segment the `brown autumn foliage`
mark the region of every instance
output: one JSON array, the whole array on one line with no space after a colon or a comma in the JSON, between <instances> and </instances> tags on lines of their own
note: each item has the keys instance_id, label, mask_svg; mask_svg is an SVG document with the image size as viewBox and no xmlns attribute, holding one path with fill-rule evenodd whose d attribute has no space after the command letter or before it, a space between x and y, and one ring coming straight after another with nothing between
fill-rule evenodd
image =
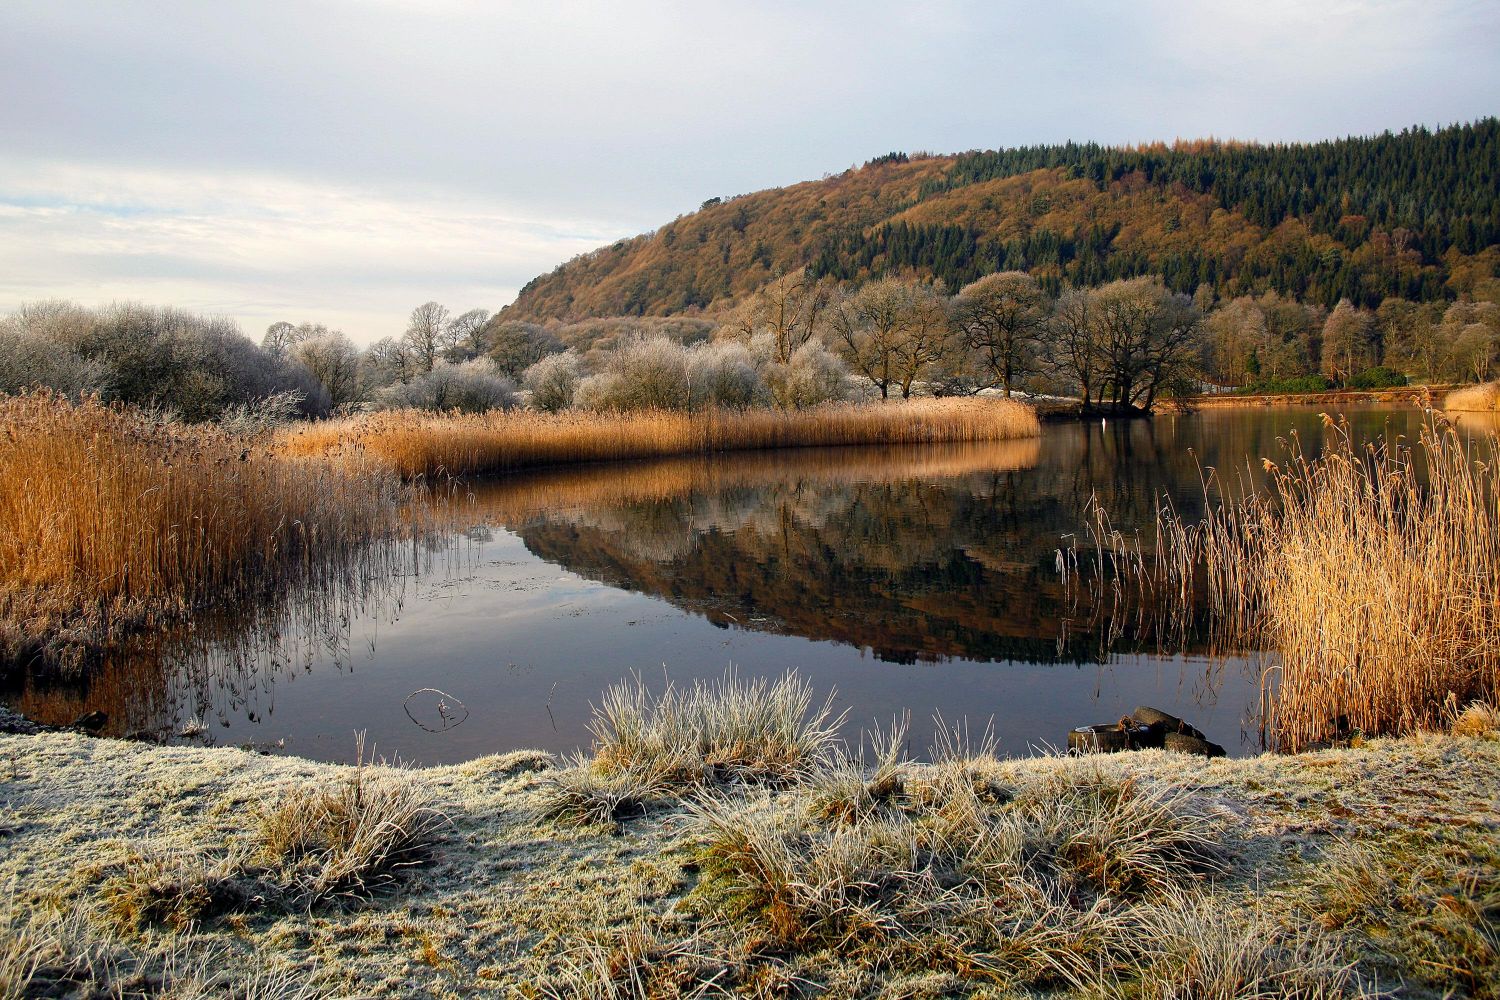
<instances>
[{"instance_id":1,"label":"brown autumn foliage","mask_svg":"<svg viewBox=\"0 0 1500 1000\"><path fill-rule=\"evenodd\" d=\"M1137 260L1137 273L1165 272L1171 263L1196 253L1213 260L1226 273L1249 261L1274 272L1278 261L1339 256L1364 269L1375 267L1414 280L1435 269L1412 248L1382 233L1352 230L1341 239L1314 231L1294 217L1268 229L1221 205L1214 196L1155 184L1134 172L1102 186L1056 167L985 181L921 198L922 183L942 177L955 157L921 157L908 162L874 164L815 181L753 193L711 204L651 232L596 249L534 279L502 314L505 319L565 320L624 315L662 316L726 310L778 276L810 266L834 237L870 232L886 224L965 227L980 234L988 247L1047 231L1083 242L1091 231L1116 231L1109 252ZM1035 277L1079 284L1098 283L1082 256L1062 264L1039 264L1029 269ZM1454 277L1473 271L1472 258L1453 250L1441 269ZM880 276L892 265L877 255L853 280ZM1233 281L1219 292L1226 297L1264 292L1266 287L1240 287ZM934 277L918 267L916 277Z\"/></svg>"}]
</instances>

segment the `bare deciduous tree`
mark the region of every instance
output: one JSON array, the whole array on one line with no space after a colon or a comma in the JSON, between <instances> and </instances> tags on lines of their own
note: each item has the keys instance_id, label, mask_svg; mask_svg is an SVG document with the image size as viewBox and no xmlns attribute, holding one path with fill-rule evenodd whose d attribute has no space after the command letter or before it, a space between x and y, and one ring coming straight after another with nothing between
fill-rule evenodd
<instances>
[{"instance_id":1,"label":"bare deciduous tree","mask_svg":"<svg viewBox=\"0 0 1500 1000\"><path fill-rule=\"evenodd\" d=\"M434 301L429 301L415 308L410 315L408 327L403 336L403 340L418 373L430 372L436 363L452 345L450 338L449 313L445 307Z\"/></svg>"},{"instance_id":2,"label":"bare deciduous tree","mask_svg":"<svg viewBox=\"0 0 1500 1000\"><path fill-rule=\"evenodd\" d=\"M774 361L786 365L798 349L816 336L824 324L826 311L832 296L830 281L815 281L804 269L776 277L737 309L729 324L747 340L760 335L769 335L774 348Z\"/></svg>"},{"instance_id":3,"label":"bare deciduous tree","mask_svg":"<svg viewBox=\"0 0 1500 1000\"><path fill-rule=\"evenodd\" d=\"M868 283L857 291L840 299L830 313L830 322L841 351L853 372L869 381L887 399L893 388L899 388L903 398L909 398L916 382L932 374L954 348L956 340L944 297L933 286L889 278Z\"/></svg>"},{"instance_id":4,"label":"bare deciduous tree","mask_svg":"<svg viewBox=\"0 0 1500 1000\"><path fill-rule=\"evenodd\" d=\"M1037 374L1040 369L1039 344L1047 319L1047 296L1033 277L1023 272L1011 271L988 275L962 289L955 302L955 319L964 336L966 348L976 353L992 384L1001 386L1008 398L1022 379Z\"/></svg>"}]
</instances>

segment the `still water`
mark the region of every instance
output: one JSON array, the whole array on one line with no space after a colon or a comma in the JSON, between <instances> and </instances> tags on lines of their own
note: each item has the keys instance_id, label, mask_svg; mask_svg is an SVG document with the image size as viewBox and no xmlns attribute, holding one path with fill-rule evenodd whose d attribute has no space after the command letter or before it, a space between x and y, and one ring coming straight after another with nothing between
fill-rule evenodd
<instances>
[{"instance_id":1,"label":"still water","mask_svg":"<svg viewBox=\"0 0 1500 1000\"><path fill-rule=\"evenodd\" d=\"M591 706L607 686L637 671L651 684L799 671L849 713L849 735L909 712L913 753L924 753L935 716L993 730L1002 752L1017 755L1062 744L1071 727L1114 720L1141 703L1184 716L1236 754L1258 750L1259 669L1250 657L1209 658L1189 640L1164 650L1148 633L1105 638L1103 597L1065 586L1063 557L1088 546L1083 519L1093 496L1125 533L1150 528L1159 498L1168 495L1186 517L1202 511L1204 475L1257 477L1261 456L1278 457L1290 435L1315 452L1326 433L1318 413L1303 409L1215 410L1145 421L1048 425L1039 440L975 445L790 451L564 469L469 484L450 534L383 561L359 583L333 594L292 594L253 621L216 622L112 659L84 678L12 677L0 695L31 716L57 724L102 709L112 733L175 734L204 727L198 741L263 745L318 759L349 760L358 730L382 753L433 765L526 746L562 752L588 746ZM1417 410L1348 410L1355 436L1416 435Z\"/></svg>"}]
</instances>

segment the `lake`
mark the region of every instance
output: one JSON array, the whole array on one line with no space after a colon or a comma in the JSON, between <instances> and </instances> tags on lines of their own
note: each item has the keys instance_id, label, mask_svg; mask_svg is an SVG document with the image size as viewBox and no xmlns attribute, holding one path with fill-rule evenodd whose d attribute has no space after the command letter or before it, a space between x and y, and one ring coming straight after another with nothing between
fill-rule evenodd
<instances>
[{"instance_id":1,"label":"lake","mask_svg":"<svg viewBox=\"0 0 1500 1000\"><path fill-rule=\"evenodd\" d=\"M1191 635L1167 644L1114 605L1106 587L1069 586L1065 574L1089 564L1085 517L1093 496L1126 534L1151 527L1162 495L1189 517L1203 509L1203 475L1259 477L1260 457L1282 454L1278 440L1294 433L1313 452L1326 432L1315 409L1217 409L1150 420L1051 424L1033 441L904 448L808 449L560 469L472 483L447 504L452 531L382 556L334 592L288 594L274 607L210 620L115 655L82 678L12 675L0 696L40 721L64 724L91 710L105 711L113 734L178 734L203 727L198 740L262 746L318 759L349 760L358 730L382 753L433 765L526 746L561 752L588 747L591 709L607 686L637 672L653 687L725 675L777 675L794 668L848 712L848 733L910 713L912 753L924 755L936 716L995 733L1000 752L1017 756L1061 745L1072 726L1113 721L1142 703L1183 715L1234 753L1258 752L1259 667L1251 656L1212 657ZM1357 437L1418 433L1416 410L1347 410Z\"/></svg>"}]
</instances>

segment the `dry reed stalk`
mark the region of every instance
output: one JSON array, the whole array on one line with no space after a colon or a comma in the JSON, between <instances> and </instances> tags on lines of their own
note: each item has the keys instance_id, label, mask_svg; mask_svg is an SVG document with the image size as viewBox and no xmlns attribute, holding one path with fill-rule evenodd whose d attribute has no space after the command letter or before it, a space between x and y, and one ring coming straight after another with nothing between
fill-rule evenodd
<instances>
[{"instance_id":1,"label":"dry reed stalk","mask_svg":"<svg viewBox=\"0 0 1500 1000\"><path fill-rule=\"evenodd\" d=\"M1438 416L1429 421L1417 442L1355 444L1346 425L1324 415L1331 441L1322 455L1309 459L1294 440L1284 466L1265 460L1269 490L1209 505L1209 514L1198 524L1186 524L1171 510L1162 510L1157 564L1144 568L1179 596L1187 594L1195 573L1206 579L1209 608L1222 649L1269 649L1278 661L1265 722L1273 745L1289 751L1352 733L1397 735L1442 725L1451 704L1494 700L1500 688L1500 511L1491 446L1468 438Z\"/></svg>"},{"instance_id":2,"label":"dry reed stalk","mask_svg":"<svg viewBox=\"0 0 1500 1000\"><path fill-rule=\"evenodd\" d=\"M935 399L880 405L833 405L797 411L710 411L687 413L657 411L625 414L541 414L516 410L471 416L400 411L301 427L282 436L278 449L285 455L371 459L407 478L499 472L548 465L672 456L720 451L878 444L914 444L1021 439L1039 436L1040 426L1033 409L1016 401Z\"/></svg>"},{"instance_id":3,"label":"dry reed stalk","mask_svg":"<svg viewBox=\"0 0 1500 1000\"><path fill-rule=\"evenodd\" d=\"M76 406L51 393L0 398L0 633L36 641L88 622L104 632L129 622L159 625L195 609L318 570L331 555L352 552L371 540L400 531L410 493L390 472L363 462L320 463L291 459L266 448L263 442L200 425L176 426L141 412L88 401Z\"/></svg>"}]
</instances>

